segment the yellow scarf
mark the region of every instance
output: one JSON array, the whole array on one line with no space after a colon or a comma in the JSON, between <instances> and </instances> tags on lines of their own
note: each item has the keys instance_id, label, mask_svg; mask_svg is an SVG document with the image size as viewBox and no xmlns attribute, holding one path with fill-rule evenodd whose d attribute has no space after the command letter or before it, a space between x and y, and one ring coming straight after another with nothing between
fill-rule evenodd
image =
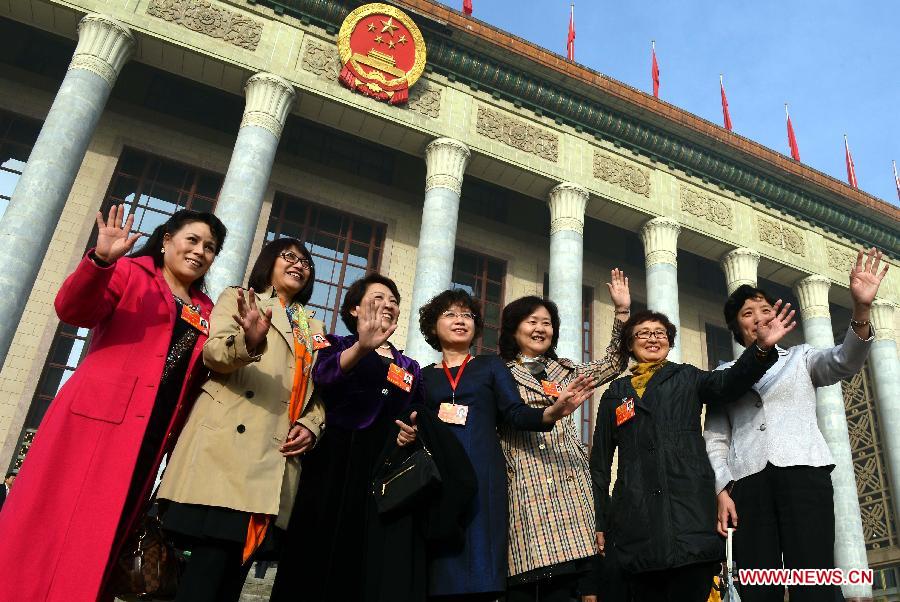
<instances>
[{"instance_id":1,"label":"yellow scarf","mask_svg":"<svg viewBox=\"0 0 900 602\"><path fill-rule=\"evenodd\" d=\"M631 368L632 375L631 382L639 397L642 398L648 383L653 376L667 361L665 358L654 362L645 362L639 363Z\"/></svg>"}]
</instances>

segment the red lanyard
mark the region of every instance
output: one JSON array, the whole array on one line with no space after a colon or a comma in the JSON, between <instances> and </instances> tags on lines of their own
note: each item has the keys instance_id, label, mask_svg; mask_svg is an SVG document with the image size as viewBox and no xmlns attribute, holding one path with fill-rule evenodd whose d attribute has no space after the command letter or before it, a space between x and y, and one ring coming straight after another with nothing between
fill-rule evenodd
<instances>
[{"instance_id":1,"label":"red lanyard","mask_svg":"<svg viewBox=\"0 0 900 602\"><path fill-rule=\"evenodd\" d=\"M442 361L442 366L452 391L452 402L455 403L455 391L460 381L466 366L472 358L468 353L460 366L455 379L452 376L448 366L445 361Z\"/></svg>"}]
</instances>

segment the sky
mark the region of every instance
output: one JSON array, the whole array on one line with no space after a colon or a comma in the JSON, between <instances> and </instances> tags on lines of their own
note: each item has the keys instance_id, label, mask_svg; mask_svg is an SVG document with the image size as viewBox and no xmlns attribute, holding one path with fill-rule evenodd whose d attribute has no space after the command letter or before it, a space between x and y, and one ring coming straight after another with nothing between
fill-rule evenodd
<instances>
[{"instance_id":1,"label":"sky","mask_svg":"<svg viewBox=\"0 0 900 602\"><path fill-rule=\"evenodd\" d=\"M655 40L660 70L660 99L719 125L723 122L719 89L719 73L723 74L734 132L789 156L784 103L788 104L803 164L847 182L843 135L847 134L860 189L896 206L900 206L892 172L891 160L900 161L900 4L895 0L641 0L581 0L575 2L576 62L651 94L651 40ZM568 0L473 0L474 17L565 56L570 4ZM463 0L441 1L459 11Z\"/></svg>"}]
</instances>

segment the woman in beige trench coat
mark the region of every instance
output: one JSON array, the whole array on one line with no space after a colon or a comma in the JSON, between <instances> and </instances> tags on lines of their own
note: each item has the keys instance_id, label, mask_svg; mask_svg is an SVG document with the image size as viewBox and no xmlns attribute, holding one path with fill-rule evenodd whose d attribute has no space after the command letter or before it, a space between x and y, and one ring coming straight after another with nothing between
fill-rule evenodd
<instances>
[{"instance_id":1,"label":"woman in beige trench coat","mask_svg":"<svg viewBox=\"0 0 900 602\"><path fill-rule=\"evenodd\" d=\"M235 287L224 290L212 312L209 339L203 350L204 361L212 377L205 383L170 460L159 491L164 527L192 552L187 569L179 585L177 602L236 602L254 554L274 548L280 530L286 528L298 489L301 454L312 448L324 429L324 407L314 394L310 376L325 329L303 306L310 298L316 275L308 250L296 239L280 238L264 247L251 272L248 291Z\"/></svg>"}]
</instances>

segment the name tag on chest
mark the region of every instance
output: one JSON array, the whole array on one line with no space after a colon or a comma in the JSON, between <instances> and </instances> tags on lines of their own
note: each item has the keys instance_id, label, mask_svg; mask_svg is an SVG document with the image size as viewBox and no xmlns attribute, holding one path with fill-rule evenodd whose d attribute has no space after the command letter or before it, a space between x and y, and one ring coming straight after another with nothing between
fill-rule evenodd
<instances>
[{"instance_id":1,"label":"name tag on chest","mask_svg":"<svg viewBox=\"0 0 900 602\"><path fill-rule=\"evenodd\" d=\"M634 418L636 414L635 409L635 405L633 396L628 398L623 398L622 403L616 409L616 425L617 427Z\"/></svg>"}]
</instances>

